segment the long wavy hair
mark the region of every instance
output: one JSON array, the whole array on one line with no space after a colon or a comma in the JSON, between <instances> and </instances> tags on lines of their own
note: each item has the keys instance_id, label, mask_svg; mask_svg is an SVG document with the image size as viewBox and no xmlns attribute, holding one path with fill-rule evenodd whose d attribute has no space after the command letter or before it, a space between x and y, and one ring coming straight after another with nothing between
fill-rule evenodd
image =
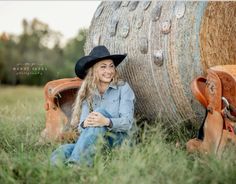
<instances>
[{"instance_id":1,"label":"long wavy hair","mask_svg":"<svg viewBox=\"0 0 236 184\"><path fill-rule=\"evenodd\" d=\"M93 104L93 98L95 91L96 90L99 82L99 79L97 73L97 69L99 65L99 62L89 68L86 76L77 94L76 99L72 107L72 114L71 118L70 125L75 126L79 123L81 114L82 104L84 100L87 100L88 104ZM125 83L124 82L120 77L118 73L116 67L115 70L115 74L111 82L111 84L117 85L121 85Z\"/></svg>"}]
</instances>

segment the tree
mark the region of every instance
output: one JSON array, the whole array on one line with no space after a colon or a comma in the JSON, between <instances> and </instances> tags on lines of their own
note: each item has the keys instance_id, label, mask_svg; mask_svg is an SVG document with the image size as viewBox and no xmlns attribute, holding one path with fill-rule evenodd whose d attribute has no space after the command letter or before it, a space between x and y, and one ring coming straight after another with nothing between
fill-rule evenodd
<instances>
[{"instance_id":1,"label":"tree","mask_svg":"<svg viewBox=\"0 0 236 184\"><path fill-rule=\"evenodd\" d=\"M83 29L79 30L75 38L70 39L64 47L60 46L62 34L60 32L52 30L47 24L35 19L28 21L24 19L22 22L23 32L19 36L11 35L7 37L6 36L0 36L0 83L13 84L44 85L48 81L67 77L71 77L75 76L74 71L75 62L76 62L78 58L84 56L84 46L87 34L87 29ZM29 74L21 73L17 69L22 70L26 68Z\"/></svg>"},{"instance_id":2,"label":"tree","mask_svg":"<svg viewBox=\"0 0 236 184\"><path fill-rule=\"evenodd\" d=\"M64 48L64 55L66 67L65 73L69 73L65 75L67 75L67 77L71 77L75 76L74 72L74 68L75 64L78 59L79 58L85 55L84 50L84 45L87 37L88 31L89 30L85 28L78 30L78 33L75 38L73 38L69 40Z\"/></svg>"},{"instance_id":3,"label":"tree","mask_svg":"<svg viewBox=\"0 0 236 184\"><path fill-rule=\"evenodd\" d=\"M73 63L80 57L84 56L84 46L86 39L88 31L88 30L84 28L84 29L79 30L78 33L75 38L69 40L66 45L64 49L64 51L65 57L67 61Z\"/></svg>"}]
</instances>

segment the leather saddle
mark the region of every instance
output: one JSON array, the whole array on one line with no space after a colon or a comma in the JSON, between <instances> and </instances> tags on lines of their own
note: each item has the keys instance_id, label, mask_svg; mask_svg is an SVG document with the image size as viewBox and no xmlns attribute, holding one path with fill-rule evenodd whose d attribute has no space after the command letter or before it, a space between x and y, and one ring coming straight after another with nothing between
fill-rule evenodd
<instances>
[{"instance_id":1,"label":"leather saddle","mask_svg":"<svg viewBox=\"0 0 236 184\"><path fill-rule=\"evenodd\" d=\"M207 77L200 76L194 79L191 84L191 88L192 92L195 97L206 109L207 114L204 121L199 130L198 137L187 142L187 151L191 153L194 152L208 153L212 153L217 155L221 155L226 146L231 145L236 145L236 136L234 130L236 119L236 65L221 65L215 66L207 70Z\"/></svg>"},{"instance_id":2,"label":"leather saddle","mask_svg":"<svg viewBox=\"0 0 236 184\"><path fill-rule=\"evenodd\" d=\"M46 128L42 131L41 136L41 137L45 143L45 139L46 140L52 141L73 140L78 136L76 132L72 131L66 130L66 128L70 122L71 118L72 111L72 107L76 97L78 89L79 89L83 81L78 78L66 78L64 79L54 80L47 83L44 88L44 92L45 102L44 107L46 111Z\"/></svg>"}]
</instances>

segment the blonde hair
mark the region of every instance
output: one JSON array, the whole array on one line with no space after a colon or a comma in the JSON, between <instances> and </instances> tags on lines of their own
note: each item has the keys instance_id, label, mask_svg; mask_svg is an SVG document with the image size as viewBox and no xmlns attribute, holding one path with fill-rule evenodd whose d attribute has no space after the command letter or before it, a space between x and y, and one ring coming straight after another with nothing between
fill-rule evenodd
<instances>
[{"instance_id":1,"label":"blonde hair","mask_svg":"<svg viewBox=\"0 0 236 184\"><path fill-rule=\"evenodd\" d=\"M88 104L93 104L93 97L96 89L99 82L99 79L96 72L99 65L99 62L89 68L86 76L77 94L76 100L75 101L73 105L72 111L72 115L70 123L70 125L75 126L79 123L81 114L82 104L84 100L87 100ZM115 70L115 74L111 82L111 84L116 85L123 85L124 83L124 82L120 77L118 73L116 67Z\"/></svg>"}]
</instances>

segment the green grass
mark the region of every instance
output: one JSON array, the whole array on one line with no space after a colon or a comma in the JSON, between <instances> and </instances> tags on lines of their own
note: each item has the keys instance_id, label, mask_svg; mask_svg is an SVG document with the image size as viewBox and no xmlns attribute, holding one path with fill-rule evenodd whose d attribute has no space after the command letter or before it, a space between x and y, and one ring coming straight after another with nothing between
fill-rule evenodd
<instances>
[{"instance_id":1,"label":"green grass","mask_svg":"<svg viewBox=\"0 0 236 184\"><path fill-rule=\"evenodd\" d=\"M236 179L236 150L232 149L226 151L220 160L213 156L187 155L184 144L194 133L181 124L173 129L170 133L163 128L161 122L150 125L145 124L144 128L138 133L139 137L138 143L132 146L125 144L120 147L115 149L110 152L100 151L96 154L94 167L90 168L82 165L80 169L63 167L54 168L49 165L49 158L51 153L59 144L36 145L40 132L45 126L45 119L43 89L39 87L32 87L20 86L15 88L14 87L0 87L0 184L17 183L84 183L99 183L103 184L118 183L140 184L145 183L162 183L166 184L191 183L205 183L209 184L222 183L235 183ZM176 148L175 144L177 140L180 142L180 147Z\"/></svg>"}]
</instances>

